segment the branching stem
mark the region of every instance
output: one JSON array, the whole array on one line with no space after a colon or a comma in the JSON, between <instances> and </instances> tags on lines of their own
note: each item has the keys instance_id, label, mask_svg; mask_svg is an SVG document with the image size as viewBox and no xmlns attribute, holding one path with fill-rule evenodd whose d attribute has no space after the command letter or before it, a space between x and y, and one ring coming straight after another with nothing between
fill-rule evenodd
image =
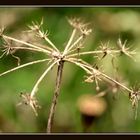
<instances>
[{"instance_id":1,"label":"branching stem","mask_svg":"<svg viewBox=\"0 0 140 140\"><path fill-rule=\"evenodd\" d=\"M106 79L107 79L112 82L118 85L122 88L129 92L133 92L133 91L124 85L120 83L114 79L113 79L107 75L103 73L98 70L97 70L92 67L82 63L78 62L68 59L65 60L75 64L80 67L88 73L91 74L95 74L91 72L94 71L95 73L98 72L98 74L105 78ZM91 70L93 71L90 71Z\"/></svg>"},{"instance_id":2,"label":"branching stem","mask_svg":"<svg viewBox=\"0 0 140 140\"><path fill-rule=\"evenodd\" d=\"M32 44L26 42L21 40L15 39L15 38L4 35L1 36L6 39L7 39L20 43L28 46L33 48L41 50L46 53L48 54L52 53L49 51L44 49Z\"/></svg>"},{"instance_id":3,"label":"branching stem","mask_svg":"<svg viewBox=\"0 0 140 140\"><path fill-rule=\"evenodd\" d=\"M9 73L21 68L34 64L40 63L43 62L50 60L51 59L41 59L43 60L38 60L34 61L21 65L9 70L4 72L0 74L0 76L2 76Z\"/></svg>"},{"instance_id":4,"label":"branching stem","mask_svg":"<svg viewBox=\"0 0 140 140\"><path fill-rule=\"evenodd\" d=\"M15 49L20 50L28 50L32 51L43 52L43 53L45 52L39 49L32 48L24 47L12 47L10 48L17 50Z\"/></svg>"},{"instance_id":5,"label":"branching stem","mask_svg":"<svg viewBox=\"0 0 140 140\"><path fill-rule=\"evenodd\" d=\"M58 53L59 51L55 45L48 39L49 38L45 36L44 39L53 47L54 51L55 49Z\"/></svg>"},{"instance_id":6,"label":"branching stem","mask_svg":"<svg viewBox=\"0 0 140 140\"><path fill-rule=\"evenodd\" d=\"M72 49L83 39L83 35L81 35L71 46L67 49L67 53Z\"/></svg>"},{"instance_id":7,"label":"branching stem","mask_svg":"<svg viewBox=\"0 0 140 140\"><path fill-rule=\"evenodd\" d=\"M96 54L101 54L106 52L102 50L96 50L98 51L94 51L82 52L78 54L77 53L68 55L67 58L74 57L74 56L83 55ZM122 51L118 50L107 50L107 53L110 54L118 53L118 54Z\"/></svg>"}]
</instances>

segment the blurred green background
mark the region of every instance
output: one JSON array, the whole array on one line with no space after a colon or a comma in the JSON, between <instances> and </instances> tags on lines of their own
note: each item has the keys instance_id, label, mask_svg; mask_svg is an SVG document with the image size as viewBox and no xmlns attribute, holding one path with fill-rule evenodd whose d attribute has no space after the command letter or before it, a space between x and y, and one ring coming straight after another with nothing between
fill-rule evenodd
<instances>
[{"instance_id":1,"label":"blurred green background","mask_svg":"<svg viewBox=\"0 0 140 140\"><path fill-rule=\"evenodd\" d=\"M86 41L85 50L93 50L100 46L101 41L104 43L109 41L109 46L116 46L116 42L119 37L123 40L128 40L128 44L132 49L136 49L137 54L135 56L136 61L124 56L118 58L116 63L119 68L119 73L124 82L131 87L140 82L140 52L139 54L140 48L140 8L112 7L78 7L80 8L72 7L43 7L36 7L4 8L0 7L0 25L4 25L6 27L5 34L18 37L22 31L26 30L28 25L32 23L32 21L41 21L43 16L44 22L43 28L49 30L49 37L56 46L62 51L70 35L72 30L67 21L67 17L81 17L85 22L90 22L93 32ZM0 78L0 133L11 132L25 132L29 133L36 132L45 132L46 130L48 114L52 98L55 83L56 67L51 71L42 82L36 95L39 102L42 108L38 112L38 117L35 116L30 107L23 105L18 107L17 105L21 100L19 96L21 92L30 92L32 89L36 81L46 68L46 63L40 63L42 64L37 64L24 68L8 74ZM55 115L55 119L53 128L53 132L76 133L83 133L83 125L81 121L81 114L76 103L80 97L85 94L96 94L95 88L94 84L83 83L85 72L78 67L74 65L66 63L64 67L63 79L61 89L61 94L60 94ZM96 119L88 132L94 133L101 132L140 132L140 114L138 109L137 119L135 120L133 111L128 97L128 93L119 92L115 101L113 98L112 93L108 93L104 98L107 104L107 109L104 114ZM45 58L42 54L24 51L19 51L15 54L21 58L21 63L23 63L38 59ZM4 56L0 61L0 73L16 66L17 62L10 56ZM106 57L99 65L103 65L103 70L109 75L114 76L112 70L110 58ZM95 60L93 56L86 57L87 61Z\"/></svg>"}]
</instances>

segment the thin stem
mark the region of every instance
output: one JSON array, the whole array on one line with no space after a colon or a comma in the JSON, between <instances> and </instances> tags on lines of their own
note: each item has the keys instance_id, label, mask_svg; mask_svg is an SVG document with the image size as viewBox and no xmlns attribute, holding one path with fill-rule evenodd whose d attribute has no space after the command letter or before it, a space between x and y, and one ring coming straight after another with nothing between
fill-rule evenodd
<instances>
[{"instance_id":1,"label":"thin stem","mask_svg":"<svg viewBox=\"0 0 140 140\"><path fill-rule=\"evenodd\" d=\"M55 49L58 53L59 51L55 45L49 40L51 39L47 39L49 38L45 36L44 39Z\"/></svg>"},{"instance_id":2,"label":"thin stem","mask_svg":"<svg viewBox=\"0 0 140 140\"><path fill-rule=\"evenodd\" d=\"M77 62L67 59L66 60L68 61L75 64L83 69L90 74L98 73L100 75L105 78L118 85L129 92L133 92L133 91L122 84L115 80L103 73L96 69L95 69L91 66L85 64L79 63L81 62ZM93 73L89 70L91 70L95 73Z\"/></svg>"},{"instance_id":3,"label":"thin stem","mask_svg":"<svg viewBox=\"0 0 140 140\"><path fill-rule=\"evenodd\" d=\"M132 94L133 91L122 84L115 80L103 73L100 73L102 76L111 81L123 88L129 92L131 92Z\"/></svg>"},{"instance_id":4,"label":"thin stem","mask_svg":"<svg viewBox=\"0 0 140 140\"><path fill-rule=\"evenodd\" d=\"M39 44L37 43L34 44L42 48L47 49L47 50L52 52L54 49L48 46Z\"/></svg>"},{"instance_id":5,"label":"thin stem","mask_svg":"<svg viewBox=\"0 0 140 140\"><path fill-rule=\"evenodd\" d=\"M46 132L47 130L47 133L50 133L52 128L54 116L55 110L56 110L56 106L58 98L60 91L60 87L62 79L62 77L63 67L64 63L62 59L59 63L59 65L57 71L57 75L55 89L53 98L51 106L48 120L47 128Z\"/></svg>"},{"instance_id":6,"label":"thin stem","mask_svg":"<svg viewBox=\"0 0 140 140\"><path fill-rule=\"evenodd\" d=\"M41 50L46 53L48 54L52 53L49 51L44 49L32 44L19 40L12 37L6 36L7 35L2 35L2 37L7 39L12 40L19 43L26 45L30 47L34 47L33 48Z\"/></svg>"},{"instance_id":7,"label":"thin stem","mask_svg":"<svg viewBox=\"0 0 140 140\"><path fill-rule=\"evenodd\" d=\"M82 66L85 68L86 68L86 72L90 74L92 74L94 73L92 72L97 73L97 70L95 69L89 64L83 60L82 59L70 58L68 59L64 59L67 61L72 61L72 63L76 63L74 64ZM90 71L91 70L93 71Z\"/></svg>"},{"instance_id":8,"label":"thin stem","mask_svg":"<svg viewBox=\"0 0 140 140\"><path fill-rule=\"evenodd\" d=\"M81 35L71 46L67 49L67 54L74 46L75 48L75 44L76 45L83 39L83 35Z\"/></svg>"},{"instance_id":9,"label":"thin stem","mask_svg":"<svg viewBox=\"0 0 140 140\"><path fill-rule=\"evenodd\" d=\"M7 53L5 52L1 54L3 55L0 56L0 59Z\"/></svg>"},{"instance_id":10,"label":"thin stem","mask_svg":"<svg viewBox=\"0 0 140 140\"><path fill-rule=\"evenodd\" d=\"M12 57L16 59L17 61L18 67L20 64L20 58L19 57L14 55L14 54L11 53Z\"/></svg>"},{"instance_id":11,"label":"thin stem","mask_svg":"<svg viewBox=\"0 0 140 140\"><path fill-rule=\"evenodd\" d=\"M101 54L106 52L102 50L97 50L99 51L91 51L78 53L72 54L67 56L67 58L76 56L81 55L95 54ZM108 55L109 54L118 53L122 52L119 50L107 50Z\"/></svg>"},{"instance_id":12,"label":"thin stem","mask_svg":"<svg viewBox=\"0 0 140 140\"><path fill-rule=\"evenodd\" d=\"M68 54L73 53L76 51L78 51L78 49L81 49L85 47L82 47L82 44L80 45L76 48L73 49L68 52L67 55L68 57L74 54L68 55ZM81 46L81 47L80 48L80 46ZM79 53L78 54L79 56Z\"/></svg>"},{"instance_id":13,"label":"thin stem","mask_svg":"<svg viewBox=\"0 0 140 140\"><path fill-rule=\"evenodd\" d=\"M27 63L14 68L4 72L0 74L0 76L2 76L9 73L21 68L34 64L40 63L43 62L50 60L51 59L41 59L43 60L38 60Z\"/></svg>"},{"instance_id":14,"label":"thin stem","mask_svg":"<svg viewBox=\"0 0 140 140\"><path fill-rule=\"evenodd\" d=\"M82 65L80 64L82 63L79 63L70 59L63 59L68 62L73 63L80 67L84 70L89 74L92 74L92 72L88 69Z\"/></svg>"},{"instance_id":15,"label":"thin stem","mask_svg":"<svg viewBox=\"0 0 140 140\"><path fill-rule=\"evenodd\" d=\"M76 32L76 29L74 28L70 38L67 44L63 53L63 55L65 55L69 47L72 42Z\"/></svg>"},{"instance_id":16,"label":"thin stem","mask_svg":"<svg viewBox=\"0 0 140 140\"><path fill-rule=\"evenodd\" d=\"M46 75L52 68L59 60L55 61L53 61L55 62L51 64L45 71L37 81L31 92L31 96L30 97L32 98L37 90L38 86L43 79Z\"/></svg>"},{"instance_id":17,"label":"thin stem","mask_svg":"<svg viewBox=\"0 0 140 140\"><path fill-rule=\"evenodd\" d=\"M44 51L37 49L33 48L21 47L11 47L12 49L16 49L19 50L17 49L24 50L29 50L33 51L42 52L44 53Z\"/></svg>"},{"instance_id":18,"label":"thin stem","mask_svg":"<svg viewBox=\"0 0 140 140\"><path fill-rule=\"evenodd\" d=\"M94 68L89 66L85 64L81 64L84 66L94 71L95 72L99 73L98 74L111 81L114 83L115 83L121 87L129 92L131 92L133 91L122 84L115 80L103 73L98 70L94 69Z\"/></svg>"}]
</instances>

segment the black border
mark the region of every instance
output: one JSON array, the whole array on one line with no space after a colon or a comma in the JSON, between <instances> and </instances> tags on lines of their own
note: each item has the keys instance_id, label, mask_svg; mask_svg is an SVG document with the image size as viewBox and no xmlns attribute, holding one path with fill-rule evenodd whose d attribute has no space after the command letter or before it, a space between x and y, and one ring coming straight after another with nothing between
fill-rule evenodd
<instances>
[{"instance_id":1,"label":"black border","mask_svg":"<svg viewBox=\"0 0 140 140\"><path fill-rule=\"evenodd\" d=\"M13 5L11 6L20 5L25 6L29 5L27 6L31 5L31 6L35 5L35 6L56 5L63 6L61 5L65 6L68 5L66 6L73 5L85 5L83 6L88 5L133 5L137 6L135 5L140 5L140 0L0 0L0 5L3 6L1 5L8 6L6 5L10 6Z\"/></svg>"},{"instance_id":2,"label":"black border","mask_svg":"<svg viewBox=\"0 0 140 140\"><path fill-rule=\"evenodd\" d=\"M31 134L33 135L29 134L28 135L23 133L23 135L21 134L14 134L0 135L0 138L3 139L12 139L17 140L15 139L20 140L18 139L22 140L26 140L30 139L31 140L31 139L36 140L36 139L49 140L53 139L57 140L61 139L59 140L79 140L77 139L82 140L113 140L118 139L116 140L124 139L128 139L126 140L131 139L131 140L135 139L138 139L139 137L139 135L129 134L129 132L127 136L127 134L118 134L118 135L113 134L107 135L109 134L91 134L93 135L89 134L80 134L82 135L78 134Z\"/></svg>"},{"instance_id":3,"label":"black border","mask_svg":"<svg viewBox=\"0 0 140 140\"><path fill-rule=\"evenodd\" d=\"M85 6L91 6L91 7L96 5L97 6L112 6L110 7L117 6L135 6L135 7L140 5L140 0L100 0L0 0L0 6L3 7L19 7L25 6L49 7L60 7L81 6L87 7ZM76 134L77 133L69 134L41 134L37 133L33 134L23 133L20 134L16 133L12 134L4 133L6 134L1 134L0 137L2 139L8 138L9 139L24 139L24 140L28 139L26 138L35 140L36 139L43 139L41 140L48 139L46 140L55 139L59 140L57 139L65 140L69 139L72 140L76 139L85 140L92 140L96 139L99 140L99 139L103 140L108 139L106 140L123 139L134 139L139 138L139 135L126 133L122 134L115 133L113 134L109 133L105 134L100 133L98 134Z\"/></svg>"}]
</instances>

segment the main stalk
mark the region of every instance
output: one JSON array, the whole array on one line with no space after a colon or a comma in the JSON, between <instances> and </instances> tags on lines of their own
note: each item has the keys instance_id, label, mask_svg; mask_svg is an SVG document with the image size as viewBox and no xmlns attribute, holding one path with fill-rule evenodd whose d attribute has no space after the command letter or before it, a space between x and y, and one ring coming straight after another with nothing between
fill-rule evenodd
<instances>
[{"instance_id":1,"label":"main stalk","mask_svg":"<svg viewBox=\"0 0 140 140\"><path fill-rule=\"evenodd\" d=\"M47 125L47 131L46 129L47 133L51 133L52 125L53 125L54 115L56 108L56 106L58 98L60 91L60 87L62 79L62 75L64 62L63 60L60 60L57 71L56 83L53 97L51 106Z\"/></svg>"}]
</instances>

